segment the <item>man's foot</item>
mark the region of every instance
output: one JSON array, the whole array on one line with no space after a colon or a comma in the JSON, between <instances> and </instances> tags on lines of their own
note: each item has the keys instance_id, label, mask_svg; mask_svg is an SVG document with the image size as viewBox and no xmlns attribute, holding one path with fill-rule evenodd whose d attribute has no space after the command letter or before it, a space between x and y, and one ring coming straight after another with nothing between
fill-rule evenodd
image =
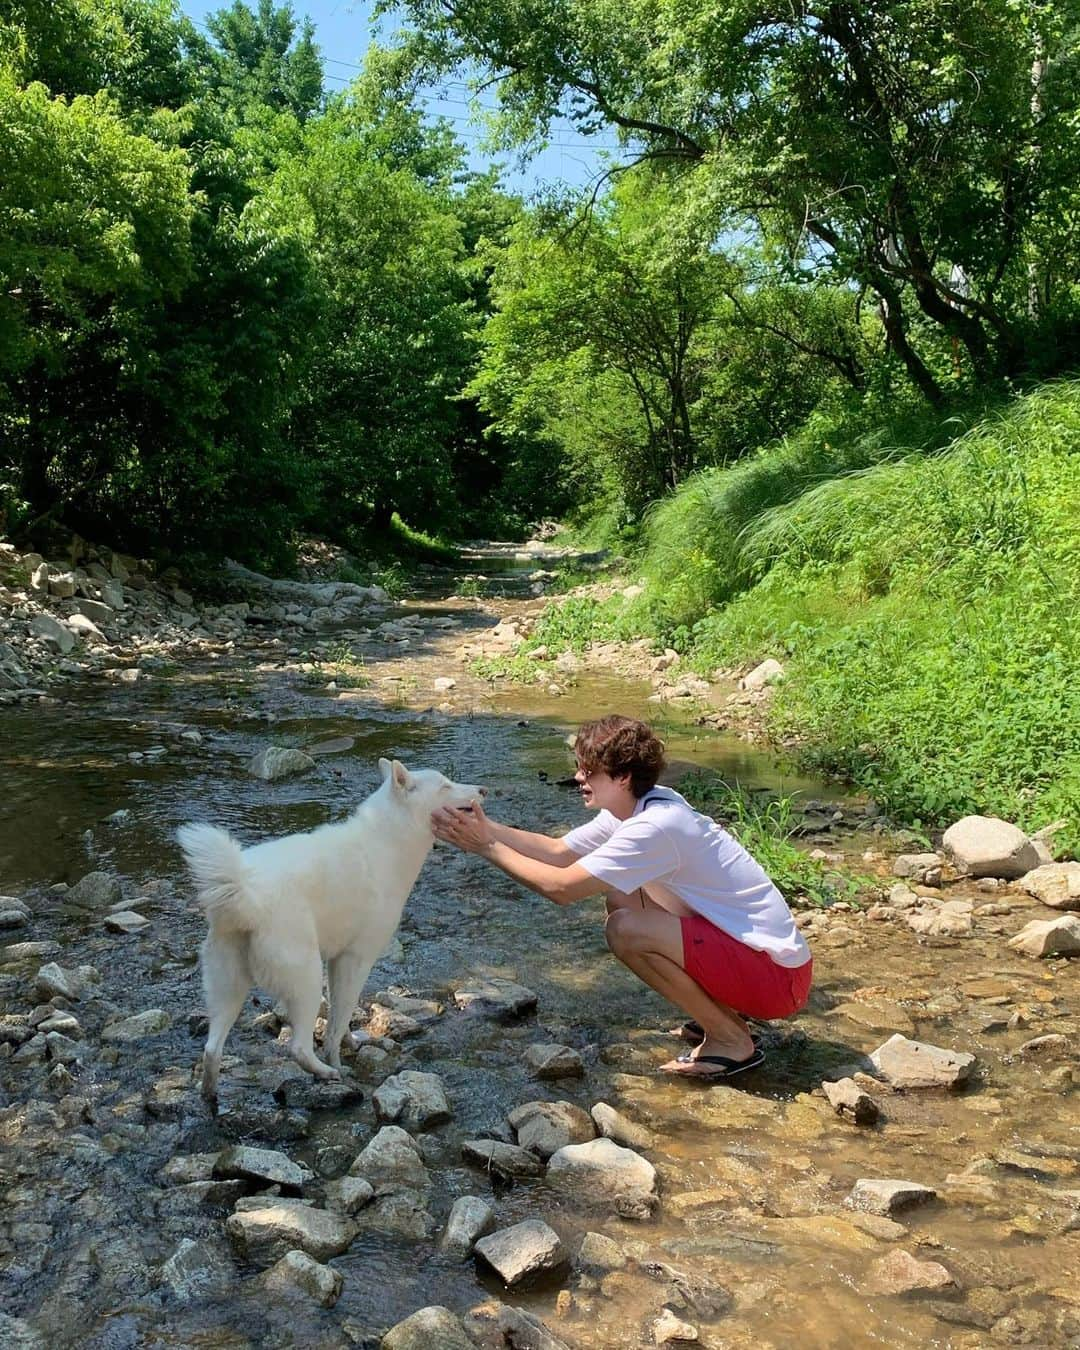
<instances>
[{"instance_id":1,"label":"man's foot","mask_svg":"<svg viewBox=\"0 0 1080 1350\"><path fill-rule=\"evenodd\" d=\"M706 1039L694 1050L662 1065L660 1071L676 1076L713 1079L725 1078L756 1067L764 1062L764 1052L752 1042L733 1045L713 1039Z\"/></svg>"},{"instance_id":2,"label":"man's foot","mask_svg":"<svg viewBox=\"0 0 1080 1350\"><path fill-rule=\"evenodd\" d=\"M675 1038L680 1039L693 1046L699 1046L706 1035L701 1024L692 1019L678 1026L672 1028L668 1034ZM760 1036L750 1030L751 1039L756 1047L760 1042Z\"/></svg>"}]
</instances>

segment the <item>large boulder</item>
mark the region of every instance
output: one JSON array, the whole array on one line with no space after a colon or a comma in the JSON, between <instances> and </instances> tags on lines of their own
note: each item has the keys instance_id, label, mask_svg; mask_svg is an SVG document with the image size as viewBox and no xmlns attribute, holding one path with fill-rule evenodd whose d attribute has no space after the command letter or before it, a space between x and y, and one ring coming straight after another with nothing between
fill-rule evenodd
<instances>
[{"instance_id":1,"label":"large boulder","mask_svg":"<svg viewBox=\"0 0 1080 1350\"><path fill-rule=\"evenodd\" d=\"M886 1080L897 1088L924 1088L935 1087L958 1088L969 1082L976 1057L970 1053L947 1050L929 1044L911 1040L898 1032L869 1055L871 1062Z\"/></svg>"},{"instance_id":2,"label":"large boulder","mask_svg":"<svg viewBox=\"0 0 1080 1350\"><path fill-rule=\"evenodd\" d=\"M623 1147L606 1138L599 1138L585 1143L568 1145L554 1154L549 1161L547 1177L550 1186L587 1204L609 1205L623 1218L642 1219L649 1217L657 1202L655 1169L649 1161L632 1150Z\"/></svg>"},{"instance_id":3,"label":"large boulder","mask_svg":"<svg viewBox=\"0 0 1080 1350\"><path fill-rule=\"evenodd\" d=\"M465 1195L457 1198L450 1212L441 1243L443 1250L460 1260L469 1255L478 1238L489 1232L494 1224L495 1214L491 1205L480 1197Z\"/></svg>"},{"instance_id":4,"label":"large boulder","mask_svg":"<svg viewBox=\"0 0 1080 1350\"><path fill-rule=\"evenodd\" d=\"M75 637L69 629L49 614L41 612L35 615L31 621L31 629L39 637L54 647L63 655L70 653L75 644Z\"/></svg>"},{"instance_id":5,"label":"large boulder","mask_svg":"<svg viewBox=\"0 0 1080 1350\"><path fill-rule=\"evenodd\" d=\"M356 1225L344 1216L315 1208L301 1200L282 1197L253 1197L249 1207L242 1201L226 1222L226 1232L247 1259L267 1264L279 1259L291 1250L300 1249L321 1263L344 1252L358 1233Z\"/></svg>"},{"instance_id":6,"label":"large boulder","mask_svg":"<svg viewBox=\"0 0 1080 1350\"><path fill-rule=\"evenodd\" d=\"M1080 862L1069 861L1042 865L1025 874L1019 881L1020 888L1050 907L1065 910L1080 910Z\"/></svg>"},{"instance_id":7,"label":"large boulder","mask_svg":"<svg viewBox=\"0 0 1080 1350\"><path fill-rule=\"evenodd\" d=\"M1007 943L1009 948L1038 958L1060 955L1070 956L1080 954L1080 918L1071 913L1049 921L1031 921Z\"/></svg>"},{"instance_id":8,"label":"large boulder","mask_svg":"<svg viewBox=\"0 0 1080 1350\"><path fill-rule=\"evenodd\" d=\"M299 1190L312 1175L279 1151L242 1145L238 1145L223 1150L215 1159L212 1170L212 1176L217 1179L236 1179L248 1181L267 1187L277 1184L287 1190Z\"/></svg>"},{"instance_id":9,"label":"large boulder","mask_svg":"<svg viewBox=\"0 0 1080 1350\"><path fill-rule=\"evenodd\" d=\"M1040 855L1038 849L1025 833L1016 826L994 817L967 816L946 829L942 842L944 849L953 859L958 870L974 877L995 877L1003 879L1016 879L1040 865Z\"/></svg>"}]
</instances>

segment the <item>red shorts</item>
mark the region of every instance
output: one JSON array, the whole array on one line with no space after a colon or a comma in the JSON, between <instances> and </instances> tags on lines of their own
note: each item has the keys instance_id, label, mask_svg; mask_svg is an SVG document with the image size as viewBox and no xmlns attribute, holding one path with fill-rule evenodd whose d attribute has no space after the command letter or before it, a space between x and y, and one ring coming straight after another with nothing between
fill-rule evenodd
<instances>
[{"instance_id":1,"label":"red shorts","mask_svg":"<svg viewBox=\"0 0 1080 1350\"><path fill-rule=\"evenodd\" d=\"M750 948L698 915L681 917L685 972L714 1000L742 1014L759 1019L776 1019L788 1017L804 1006L808 998L812 977L812 958L799 967L789 968L777 964L765 953Z\"/></svg>"}]
</instances>

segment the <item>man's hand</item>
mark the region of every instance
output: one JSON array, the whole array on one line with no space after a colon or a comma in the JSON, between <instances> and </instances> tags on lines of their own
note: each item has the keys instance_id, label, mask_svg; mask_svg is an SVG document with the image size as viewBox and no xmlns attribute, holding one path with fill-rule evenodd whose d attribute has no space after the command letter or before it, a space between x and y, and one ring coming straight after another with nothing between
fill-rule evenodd
<instances>
[{"instance_id":1,"label":"man's hand","mask_svg":"<svg viewBox=\"0 0 1080 1350\"><path fill-rule=\"evenodd\" d=\"M442 808L431 815L431 825L436 837L471 853L486 853L496 841L494 833L480 803L477 799L469 809L449 807Z\"/></svg>"}]
</instances>

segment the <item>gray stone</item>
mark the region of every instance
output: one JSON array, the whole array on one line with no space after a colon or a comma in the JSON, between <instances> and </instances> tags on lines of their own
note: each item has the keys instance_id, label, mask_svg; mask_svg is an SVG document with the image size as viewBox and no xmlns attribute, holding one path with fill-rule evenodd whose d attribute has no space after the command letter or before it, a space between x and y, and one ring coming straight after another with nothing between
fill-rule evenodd
<instances>
[{"instance_id":1,"label":"gray stone","mask_svg":"<svg viewBox=\"0 0 1080 1350\"><path fill-rule=\"evenodd\" d=\"M630 1120L605 1102L598 1102L589 1110L599 1135L612 1140L618 1144L637 1149L649 1148L656 1142L654 1134L646 1127Z\"/></svg>"},{"instance_id":2,"label":"gray stone","mask_svg":"<svg viewBox=\"0 0 1080 1350\"><path fill-rule=\"evenodd\" d=\"M300 1294L313 1300L325 1309L331 1307L337 1302L343 1287L343 1277L341 1272L319 1262L302 1250L294 1249L287 1252L260 1277L261 1286L274 1295L288 1297Z\"/></svg>"},{"instance_id":3,"label":"gray stone","mask_svg":"<svg viewBox=\"0 0 1080 1350\"><path fill-rule=\"evenodd\" d=\"M350 1175L364 1177L379 1194L395 1189L425 1190L431 1182L416 1142L406 1131L395 1125L388 1125L380 1129L355 1159L350 1169Z\"/></svg>"},{"instance_id":4,"label":"gray stone","mask_svg":"<svg viewBox=\"0 0 1080 1350\"><path fill-rule=\"evenodd\" d=\"M901 1088L917 1088L936 1087L959 1088L969 1081L976 1058L970 1053L947 1050L932 1045L911 1040L898 1033L870 1054L869 1059L874 1066L893 1086Z\"/></svg>"},{"instance_id":5,"label":"gray stone","mask_svg":"<svg viewBox=\"0 0 1080 1350\"><path fill-rule=\"evenodd\" d=\"M99 977L97 971L93 967L85 966L74 968L64 968L55 963L48 963L40 968L36 976L34 985L36 994L45 1002L57 996L74 1001L79 999L89 983L96 982Z\"/></svg>"},{"instance_id":6,"label":"gray stone","mask_svg":"<svg viewBox=\"0 0 1080 1350\"><path fill-rule=\"evenodd\" d=\"M956 900L939 904L931 902L933 907L928 910L906 913L905 918L909 926L915 932L931 936L961 937L969 935L973 929L973 907L970 901Z\"/></svg>"},{"instance_id":7,"label":"gray stone","mask_svg":"<svg viewBox=\"0 0 1080 1350\"><path fill-rule=\"evenodd\" d=\"M58 650L61 654L65 655L71 652L75 645L75 637L69 629L48 613L37 613L31 621L31 628L35 634Z\"/></svg>"},{"instance_id":8,"label":"gray stone","mask_svg":"<svg viewBox=\"0 0 1080 1350\"><path fill-rule=\"evenodd\" d=\"M784 670L780 662L772 658L768 658L757 666L739 681L739 688L745 691L752 691L761 689L778 681L783 678Z\"/></svg>"},{"instance_id":9,"label":"gray stone","mask_svg":"<svg viewBox=\"0 0 1080 1350\"><path fill-rule=\"evenodd\" d=\"M1016 826L994 817L968 816L956 822L945 831L942 841L943 847L953 858L958 870L974 877L990 876L1008 880L1019 878L1039 865L1040 859L1037 849L1025 833Z\"/></svg>"},{"instance_id":10,"label":"gray stone","mask_svg":"<svg viewBox=\"0 0 1080 1350\"><path fill-rule=\"evenodd\" d=\"M98 626L88 617L80 613L73 613L66 620L67 627L78 638L100 644L107 643L105 636Z\"/></svg>"},{"instance_id":11,"label":"gray stone","mask_svg":"<svg viewBox=\"0 0 1080 1350\"><path fill-rule=\"evenodd\" d=\"M102 583L100 591L102 602L114 610L122 610L126 608L126 603L123 586L120 579L113 578Z\"/></svg>"},{"instance_id":12,"label":"gray stone","mask_svg":"<svg viewBox=\"0 0 1080 1350\"><path fill-rule=\"evenodd\" d=\"M859 1179L844 1202L846 1207L863 1212L888 1217L899 1211L928 1202L936 1197L936 1192L933 1188L911 1181L895 1179Z\"/></svg>"},{"instance_id":13,"label":"gray stone","mask_svg":"<svg viewBox=\"0 0 1080 1350\"><path fill-rule=\"evenodd\" d=\"M894 859L892 872L895 877L912 879L921 884L928 884L925 880L926 874L936 872L940 882L941 860L937 853L925 852L913 854L901 854Z\"/></svg>"},{"instance_id":14,"label":"gray stone","mask_svg":"<svg viewBox=\"0 0 1080 1350\"><path fill-rule=\"evenodd\" d=\"M367 1205L374 1197L374 1187L363 1177L346 1176L330 1183L327 1187L327 1201L330 1207L349 1215L354 1215Z\"/></svg>"},{"instance_id":15,"label":"gray stone","mask_svg":"<svg viewBox=\"0 0 1080 1350\"><path fill-rule=\"evenodd\" d=\"M871 1267L865 1288L869 1293L896 1295L921 1292L940 1292L958 1289L956 1278L939 1262L921 1262L902 1249L897 1249L876 1260Z\"/></svg>"},{"instance_id":16,"label":"gray stone","mask_svg":"<svg viewBox=\"0 0 1080 1350\"><path fill-rule=\"evenodd\" d=\"M677 1343L690 1343L699 1341L699 1334L697 1328L677 1316L670 1308L664 1307L652 1326L653 1342L658 1345Z\"/></svg>"},{"instance_id":17,"label":"gray stone","mask_svg":"<svg viewBox=\"0 0 1080 1350\"><path fill-rule=\"evenodd\" d=\"M1070 1051L1070 1043L1069 1038L1061 1034L1052 1033L1035 1037L1021 1044L1017 1052L1022 1058L1052 1059L1065 1057Z\"/></svg>"},{"instance_id":18,"label":"gray stone","mask_svg":"<svg viewBox=\"0 0 1080 1350\"><path fill-rule=\"evenodd\" d=\"M444 1306L434 1305L419 1310L390 1329L380 1342L380 1350L476 1350L473 1341L468 1337L460 1320Z\"/></svg>"},{"instance_id":19,"label":"gray stone","mask_svg":"<svg viewBox=\"0 0 1080 1350\"><path fill-rule=\"evenodd\" d=\"M266 781L272 781L312 769L315 764L314 759L300 750L292 748L271 746L256 754L248 763L248 773Z\"/></svg>"},{"instance_id":20,"label":"gray stone","mask_svg":"<svg viewBox=\"0 0 1080 1350\"><path fill-rule=\"evenodd\" d=\"M554 1154L549 1161L547 1181L553 1188L588 1204L608 1204L623 1218L642 1219L649 1217L657 1202L655 1169L648 1160L606 1138L599 1138L586 1143L567 1145Z\"/></svg>"},{"instance_id":21,"label":"gray stone","mask_svg":"<svg viewBox=\"0 0 1080 1350\"><path fill-rule=\"evenodd\" d=\"M530 1219L479 1239L475 1245L474 1251L496 1271L507 1286L515 1286L540 1274L557 1269L566 1263L567 1257L557 1233L540 1219Z\"/></svg>"},{"instance_id":22,"label":"gray stone","mask_svg":"<svg viewBox=\"0 0 1080 1350\"><path fill-rule=\"evenodd\" d=\"M534 1010L537 1004L537 995L532 991L510 980L499 977L473 979L458 987L454 993L454 1001L459 1008L501 1021L509 1021Z\"/></svg>"},{"instance_id":23,"label":"gray stone","mask_svg":"<svg viewBox=\"0 0 1080 1350\"><path fill-rule=\"evenodd\" d=\"M120 884L116 878L103 871L95 871L86 875L66 893L64 899L65 903L88 909L101 909L116 905L122 898Z\"/></svg>"},{"instance_id":24,"label":"gray stone","mask_svg":"<svg viewBox=\"0 0 1080 1350\"><path fill-rule=\"evenodd\" d=\"M579 1251L577 1262L579 1268L588 1271L597 1271L607 1273L625 1267L628 1258L618 1244L606 1235L590 1231L584 1235Z\"/></svg>"},{"instance_id":25,"label":"gray stone","mask_svg":"<svg viewBox=\"0 0 1080 1350\"><path fill-rule=\"evenodd\" d=\"M533 1101L514 1108L509 1115L509 1121L516 1134L518 1145L546 1159L568 1144L584 1143L594 1138L596 1131L592 1120L588 1114L575 1104L565 1101L553 1102Z\"/></svg>"},{"instance_id":26,"label":"gray stone","mask_svg":"<svg viewBox=\"0 0 1080 1350\"><path fill-rule=\"evenodd\" d=\"M1069 956L1080 954L1080 918L1073 914L1066 914L1052 920L1028 922L1007 944L1010 949L1039 958L1061 955Z\"/></svg>"},{"instance_id":27,"label":"gray stone","mask_svg":"<svg viewBox=\"0 0 1080 1350\"><path fill-rule=\"evenodd\" d=\"M476 1163L498 1178L505 1180L540 1176L544 1168L536 1154L524 1148L492 1139L463 1140L462 1153L466 1160Z\"/></svg>"},{"instance_id":28,"label":"gray stone","mask_svg":"<svg viewBox=\"0 0 1080 1350\"><path fill-rule=\"evenodd\" d=\"M834 1082L823 1082L822 1087L827 1099L837 1113L859 1125L873 1125L879 1118L879 1108L871 1096L863 1090L850 1078L844 1078Z\"/></svg>"},{"instance_id":29,"label":"gray stone","mask_svg":"<svg viewBox=\"0 0 1080 1350\"><path fill-rule=\"evenodd\" d=\"M397 1189L389 1193L377 1194L371 1203L356 1214L356 1223L363 1228L391 1234L412 1241L429 1241L436 1229L436 1220L425 1207L425 1197L420 1191Z\"/></svg>"},{"instance_id":30,"label":"gray stone","mask_svg":"<svg viewBox=\"0 0 1080 1350\"><path fill-rule=\"evenodd\" d=\"M222 1295L235 1283L235 1273L229 1252L215 1243L184 1238L161 1267L158 1276L159 1283L167 1287L179 1301L186 1302L213 1295Z\"/></svg>"},{"instance_id":31,"label":"gray stone","mask_svg":"<svg viewBox=\"0 0 1080 1350\"><path fill-rule=\"evenodd\" d=\"M447 1224L441 1243L443 1250L460 1260L469 1255L477 1239L490 1231L494 1225L495 1211L483 1198L465 1195L456 1199L448 1217Z\"/></svg>"},{"instance_id":32,"label":"gray stone","mask_svg":"<svg viewBox=\"0 0 1080 1350\"><path fill-rule=\"evenodd\" d=\"M26 926L30 919L29 912L24 908L14 906L8 907L7 897L0 897L0 930L9 930Z\"/></svg>"},{"instance_id":33,"label":"gray stone","mask_svg":"<svg viewBox=\"0 0 1080 1350\"><path fill-rule=\"evenodd\" d=\"M142 915L134 911L123 910L111 913L104 918L104 926L109 931L128 935L136 933L149 926L149 920Z\"/></svg>"},{"instance_id":34,"label":"gray stone","mask_svg":"<svg viewBox=\"0 0 1080 1350\"><path fill-rule=\"evenodd\" d=\"M530 1045L525 1052L524 1061L534 1077L543 1080L554 1080L567 1077L581 1077L584 1073L584 1064L578 1052L567 1046L551 1043Z\"/></svg>"},{"instance_id":35,"label":"gray stone","mask_svg":"<svg viewBox=\"0 0 1080 1350\"><path fill-rule=\"evenodd\" d=\"M76 603L75 612L84 616L96 624L109 623L115 616L115 611L107 604L89 598L80 598Z\"/></svg>"},{"instance_id":36,"label":"gray stone","mask_svg":"<svg viewBox=\"0 0 1080 1350\"><path fill-rule=\"evenodd\" d=\"M510 1350L511 1346L518 1350L572 1350L566 1343L551 1333L546 1324L537 1317L518 1308L493 1300L471 1309L464 1320L476 1350Z\"/></svg>"},{"instance_id":37,"label":"gray stone","mask_svg":"<svg viewBox=\"0 0 1080 1350\"><path fill-rule=\"evenodd\" d=\"M168 1029L171 1025L171 1017L162 1009L149 1009L106 1025L101 1034L104 1041L128 1043L138 1041L148 1036L158 1034Z\"/></svg>"},{"instance_id":38,"label":"gray stone","mask_svg":"<svg viewBox=\"0 0 1080 1350\"><path fill-rule=\"evenodd\" d=\"M38 1332L27 1321L0 1312L0 1344L7 1350L49 1350L51 1339Z\"/></svg>"},{"instance_id":39,"label":"gray stone","mask_svg":"<svg viewBox=\"0 0 1080 1350\"><path fill-rule=\"evenodd\" d=\"M265 1186L279 1185L288 1190L299 1190L312 1175L290 1159L282 1152L243 1145L238 1145L226 1149L216 1156L211 1175L220 1180L239 1179L255 1182Z\"/></svg>"},{"instance_id":40,"label":"gray stone","mask_svg":"<svg viewBox=\"0 0 1080 1350\"><path fill-rule=\"evenodd\" d=\"M321 1262L346 1251L358 1232L354 1223L340 1215L317 1209L298 1199L282 1197L254 1197L258 1208L238 1208L226 1221L226 1232L244 1256L257 1262L268 1263L278 1260L289 1251L298 1248Z\"/></svg>"},{"instance_id":41,"label":"gray stone","mask_svg":"<svg viewBox=\"0 0 1080 1350\"><path fill-rule=\"evenodd\" d=\"M1065 910L1080 910L1080 862L1068 861L1040 866L1025 874L1018 883L1021 889L1050 907Z\"/></svg>"},{"instance_id":42,"label":"gray stone","mask_svg":"<svg viewBox=\"0 0 1080 1350\"><path fill-rule=\"evenodd\" d=\"M400 1122L408 1131L425 1130L449 1120L452 1114L441 1078L436 1074L406 1070L388 1078L375 1090L373 1098L378 1118L383 1121Z\"/></svg>"}]
</instances>

